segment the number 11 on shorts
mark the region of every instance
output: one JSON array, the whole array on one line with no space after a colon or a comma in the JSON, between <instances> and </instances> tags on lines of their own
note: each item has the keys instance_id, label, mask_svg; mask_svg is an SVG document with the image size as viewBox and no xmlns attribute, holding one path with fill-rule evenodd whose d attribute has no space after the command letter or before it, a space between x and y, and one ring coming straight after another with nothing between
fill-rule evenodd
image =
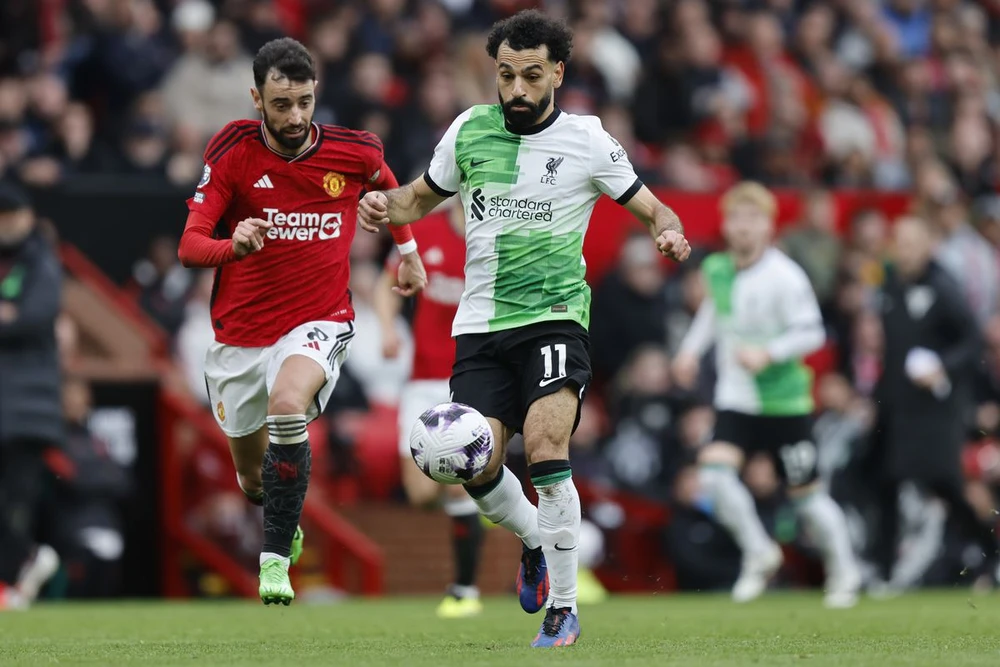
<instances>
[{"instance_id":1,"label":"number 11 on shorts","mask_svg":"<svg viewBox=\"0 0 1000 667\"><path fill-rule=\"evenodd\" d=\"M556 361L558 368L558 378L567 377L566 368L567 346L563 343L558 344L543 346L540 351L543 358L544 368L544 379L552 378L553 374L553 347L555 352Z\"/></svg>"}]
</instances>

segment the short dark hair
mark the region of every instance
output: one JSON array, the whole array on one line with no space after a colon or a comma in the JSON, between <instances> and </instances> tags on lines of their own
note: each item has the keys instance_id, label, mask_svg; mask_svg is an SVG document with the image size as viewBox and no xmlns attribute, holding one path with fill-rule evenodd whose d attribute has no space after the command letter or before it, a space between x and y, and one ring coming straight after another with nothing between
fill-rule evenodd
<instances>
[{"instance_id":1,"label":"short dark hair","mask_svg":"<svg viewBox=\"0 0 1000 667\"><path fill-rule=\"evenodd\" d=\"M549 60L554 63L570 61L573 37L572 32L563 21L549 17L536 10L523 10L506 19L496 22L493 26L487 40L486 50L491 58L496 59L500 46L506 41L512 49L517 51L537 48L543 45L547 47Z\"/></svg>"},{"instance_id":2,"label":"short dark hair","mask_svg":"<svg viewBox=\"0 0 1000 667\"><path fill-rule=\"evenodd\" d=\"M282 76L292 81L312 81L316 79L315 65L312 56L303 44L291 38L286 37L269 41L260 48L253 61L253 72L256 87L261 90L270 71L275 70Z\"/></svg>"}]
</instances>

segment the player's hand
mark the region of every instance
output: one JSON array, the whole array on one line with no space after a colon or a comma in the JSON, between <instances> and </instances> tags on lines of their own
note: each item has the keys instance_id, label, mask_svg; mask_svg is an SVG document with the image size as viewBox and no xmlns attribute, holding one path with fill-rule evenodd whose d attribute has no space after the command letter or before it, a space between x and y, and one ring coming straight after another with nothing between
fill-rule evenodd
<instances>
[{"instance_id":1,"label":"player's hand","mask_svg":"<svg viewBox=\"0 0 1000 667\"><path fill-rule=\"evenodd\" d=\"M417 251L403 255L397 274L397 286L392 288L393 292L404 297L412 296L425 288L428 281L426 270Z\"/></svg>"},{"instance_id":2,"label":"player's hand","mask_svg":"<svg viewBox=\"0 0 1000 667\"><path fill-rule=\"evenodd\" d=\"M393 328L387 328L382 333L382 356L386 359L394 359L398 357L401 351L402 343L397 331Z\"/></svg>"},{"instance_id":3,"label":"player's hand","mask_svg":"<svg viewBox=\"0 0 1000 667\"><path fill-rule=\"evenodd\" d=\"M916 375L912 376L912 382L919 387L927 390L932 391L939 386L947 382L947 376L942 366L937 369Z\"/></svg>"},{"instance_id":4,"label":"player's hand","mask_svg":"<svg viewBox=\"0 0 1000 667\"><path fill-rule=\"evenodd\" d=\"M698 358L689 354L682 354L675 357L672 366L672 370L675 381L682 389L690 390L696 385L699 372L700 363Z\"/></svg>"},{"instance_id":5,"label":"player's hand","mask_svg":"<svg viewBox=\"0 0 1000 667\"><path fill-rule=\"evenodd\" d=\"M744 347L737 350L737 360L743 367L752 373L756 374L762 371L771 364L771 358L766 349L758 347Z\"/></svg>"},{"instance_id":6,"label":"player's hand","mask_svg":"<svg viewBox=\"0 0 1000 667\"><path fill-rule=\"evenodd\" d=\"M233 233L232 240L233 246L236 256L240 258L262 249L264 245L264 240L268 229L272 228L272 223L258 218L247 218L239 223Z\"/></svg>"},{"instance_id":7,"label":"player's hand","mask_svg":"<svg viewBox=\"0 0 1000 667\"><path fill-rule=\"evenodd\" d=\"M384 193L375 191L366 193L359 203L358 208L358 221L362 229L371 233L377 233L379 230L379 225L387 225L391 222L388 216L388 200Z\"/></svg>"},{"instance_id":8,"label":"player's hand","mask_svg":"<svg viewBox=\"0 0 1000 667\"><path fill-rule=\"evenodd\" d=\"M675 231L669 230L662 232L656 239L655 243L660 253L669 258L679 262L687 260L691 252L691 248L689 243L683 235Z\"/></svg>"}]
</instances>

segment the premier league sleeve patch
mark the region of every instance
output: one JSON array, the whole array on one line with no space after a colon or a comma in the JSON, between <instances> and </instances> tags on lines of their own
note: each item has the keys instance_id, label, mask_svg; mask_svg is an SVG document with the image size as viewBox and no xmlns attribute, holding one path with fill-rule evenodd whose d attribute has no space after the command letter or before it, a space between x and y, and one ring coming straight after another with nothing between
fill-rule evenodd
<instances>
[{"instance_id":1,"label":"premier league sleeve patch","mask_svg":"<svg viewBox=\"0 0 1000 667\"><path fill-rule=\"evenodd\" d=\"M211 175L211 168L208 164L204 165L203 173L199 182L196 188L202 188L209 183Z\"/></svg>"}]
</instances>

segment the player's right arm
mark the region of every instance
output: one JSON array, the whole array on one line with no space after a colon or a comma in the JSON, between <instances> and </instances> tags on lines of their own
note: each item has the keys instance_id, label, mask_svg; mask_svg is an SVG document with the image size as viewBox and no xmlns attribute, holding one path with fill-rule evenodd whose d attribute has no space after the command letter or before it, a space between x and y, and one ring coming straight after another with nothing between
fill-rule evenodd
<instances>
[{"instance_id":1,"label":"player's right arm","mask_svg":"<svg viewBox=\"0 0 1000 667\"><path fill-rule=\"evenodd\" d=\"M396 274L398 261L391 261L384 268L378 280L373 296L373 307L379 322L382 338L382 353L384 358L392 359L398 356L401 344L396 327L396 322L403 305L403 299L400 295L397 283Z\"/></svg>"},{"instance_id":2,"label":"player's right arm","mask_svg":"<svg viewBox=\"0 0 1000 667\"><path fill-rule=\"evenodd\" d=\"M714 341L716 335L715 308L711 298L706 296L702 301L688 331L681 342L678 353L675 358L672 367L675 379L682 388L692 388L696 383L701 359Z\"/></svg>"},{"instance_id":3,"label":"player's right arm","mask_svg":"<svg viewBox=\"0 0 1000 667\"><path fill-rule=\"evenodd\" d=\"M436 147L427 171L412 183L398 188L381 192L369 192L359 203L358 218L363 229L367 231L378 231L378 225L399 225L413 223L425 216L441 203L457 193L461 179L461 171L456 158L455 144L459 130L472 113L471 109L458 116L448 129Z\"/></svg>"},{"instance_id":4,"label":"player's right arm","mask_svg":"<svg viewBox=\"0 0 1000 667\"><path fill-rule=\"evenodd\" d=\"M209 141L204 154L204 168L194 196L188 200L189 215L178 247L178 256L182 264L187 267L211 268L235 261L262 248L265 234L271 223L260 219L249 218L240 222L234 230L230 238L217 238L216 231L221 220L237 195L229 180L233 151L248 130L237 123L230 123Z\"/></svg>"}]
</instances>

